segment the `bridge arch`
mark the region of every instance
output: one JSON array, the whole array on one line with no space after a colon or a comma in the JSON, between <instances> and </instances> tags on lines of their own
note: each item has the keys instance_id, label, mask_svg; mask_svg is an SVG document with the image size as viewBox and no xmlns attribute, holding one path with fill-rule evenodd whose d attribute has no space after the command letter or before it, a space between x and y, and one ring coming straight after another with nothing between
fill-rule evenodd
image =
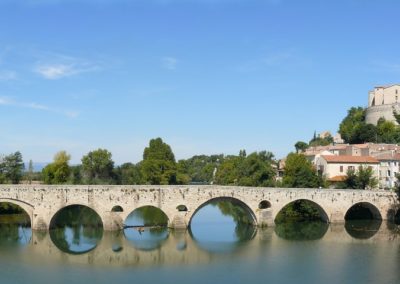
<instances>
[{"instance_id":1,"label":"bridge arch","mask_svg":"<svg viewBox=\"0 0 400 284\"><path fill-rule=\"evenodd\" d=\"M259 203L258 208L259 209L268 209L272 207L270 206L272 206L270 201L266 200L263 200Z\"/></svg>"},{"instance_id":2,"label":"bridge arch","mask_svg":"<svg viewBox=\"0 0 400 284\"><path fill-rule=\"evenodd\" d=\"M125 217L123 221L124 223L125 224L128 218L133 215L133 214L139 210L147 208L149 208L153 210L157 210L154 212L160 212L160 217L162 217L162 216L166 218L168 224L170 222L171 218L167 212L162 209L158 207L153 204L141 204L141 205L135 208L129 210L129 211L127 210L123 213L125 213Z\"/></svg>"},{"instance_id":3,"label":"bridge arch","mask_svg":"<svg viewBox=\"0 0 400 284\"><path fill-rule=\"evenodd\" d=\"M0 198L0 203L8 203L16 205L20 207L26 212L29 217L31 226L33 226L33 216L34 206L26 202L20 200L7 198Z\"/></svg>"},{"instance_id":4,"label":"bridge arch","mask_svg":"<svg viewBox=\"0 0 400 284\"><path fill-rule=\"evenodd\" d=\"M318 210L319 215L322 221L327 222L325 223L330 223L330 219L326 209L325 211L323 206L316 202L307 198L300 198L291 201L285 204L276 210L274 216L274 222L276 225L278 215L286 208L290 205L300 201L305 201L311 204L314 208Z\"/></svg>"},{"instance_id":5,"label":"bridge arch","mask_svg":"<svg viewBox=\"0 0 400 284\"><path fill-rule=\"evenodd\" d=\"M101 221L102 227L104 230L104 225L106 224L103 216L94 208L93 207L86 204L78 203L71 203L73 204L69 204L60 208L51 214L51 216L50 220L48 224L48 230L50 230L53 228L55 219L62 211L72 207L77 206L85 207L90 209L98 216Z\"/></svg>"},{"instance_id":6,"label":"bridge arch","mask_svg":"<svg viewBox=\"0 0 400 284\"><path fill-rule=\"evenodd\" d=\"M187 222L188 227L190 227L192 222L193 217L195 216L197 212L207 205L213 202L218 201L232 201L238 204L242 207L248 212L251 217L254 224L256 225L258 224L258 220L256 215L254 211L248 204L241 200L237 198L229 196L218 196L220 197L215 197L208 200L197 206L197 207L188 217L188 224Z\"/></svg>"},{"instance_id":7,"label":"bridge arch","mask_svg":"<svg viewBox=\"0 0 400 284\"><path fill-rule=\"evenodd\" d=\"M117 213L121 212L124 212L123 208L121 207L123 206L117 205L116 205L112 207L111 212L119 212Z\"/></svg>"},{"instance_id":8,"label":"bridge arch","mask_svg":"<svg viewBox=\"0 0 400 284\"><path fill-rule=\"evenodd\" d=\"M347 220L362 218L360 219L366 219L383 220L382 215L380 211L376 205L371 202L360 202L353 204L347 208L344 219Z\"/></svg>"}]
</instances>

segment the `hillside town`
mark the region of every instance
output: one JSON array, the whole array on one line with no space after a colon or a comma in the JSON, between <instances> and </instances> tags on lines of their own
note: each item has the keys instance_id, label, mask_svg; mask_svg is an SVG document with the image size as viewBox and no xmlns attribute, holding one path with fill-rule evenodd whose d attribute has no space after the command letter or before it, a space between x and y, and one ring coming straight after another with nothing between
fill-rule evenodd
<instances>
[{"instance_id":1,"label":"hillside town","mask_svg":"<svg viewBox=\"0 0 400 284\"><path fill-rule=\"evenodd\" d=\"M333 188L339 183L344 181L347 177L347 172L349 169L355 171L361 167L367 167L372 169L373 176L378 182L376 188L385 189L392 189L396 187L397 177L400 171L400 146L397 144L367 142L369 143L346 144L339 134L332 136L330 132L326 131L319 134L317 138L322 139L331 138L332 142L328 145L320 146L311 146L300 152L304 154L307 158L315 167L319 174L323 175ZM381 120L398 125L395 115L399 108L400 83L384 86L376 86L369 94L368 106L366 112L365 120L368 124L377 125ZM284 169L284 159L279 167Z\"/></svg>"}]
</instances>

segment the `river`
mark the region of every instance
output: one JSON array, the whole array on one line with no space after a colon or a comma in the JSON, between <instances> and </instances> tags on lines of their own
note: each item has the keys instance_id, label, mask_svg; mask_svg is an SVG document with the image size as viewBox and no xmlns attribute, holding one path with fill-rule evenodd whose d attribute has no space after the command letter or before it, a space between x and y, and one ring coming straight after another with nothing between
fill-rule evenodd
<instances>
[{"instance_id":1,"label":"river","mask_svg":"<svg viewBox=\"0 0 400 284\"><path fill-rule=\"evenodd\" d=\"M89 226L61 227L48 232L33 232L21 222L11 222L9 215L0 219L0 253L1 283L260 283L400 283L400 228L394 224L371 220L349 221L344 224L326 224L319 222L287 222L272 228L258 229L247 223L238 223L234 216L219 206L206 206L194 217L190 230L179 231L162 228L143 229L130 228L117 232L104 232L101 228Z\"/></svg>"}]
</instances>

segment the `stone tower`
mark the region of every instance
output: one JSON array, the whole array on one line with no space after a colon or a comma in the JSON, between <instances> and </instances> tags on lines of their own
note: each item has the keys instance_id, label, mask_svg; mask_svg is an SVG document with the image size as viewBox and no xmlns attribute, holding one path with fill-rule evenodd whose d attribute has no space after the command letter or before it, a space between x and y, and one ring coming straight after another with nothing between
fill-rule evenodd
<instances>
[{"instance_id":1,"label":"stone tower","mask_svg":"<svg viewBox=\"0 0 400 284\"><path fill-rule=\"evenodd\" d=\"M369 92L369 96L368 107L366 111L366 123L368 123L376 125L380 117L382 117L390 121L396 122L393 113L393 109L400 113L400 84L391 84L393 85L381 86L376 86L373 90Z\"/></svg>"}]
</instances>

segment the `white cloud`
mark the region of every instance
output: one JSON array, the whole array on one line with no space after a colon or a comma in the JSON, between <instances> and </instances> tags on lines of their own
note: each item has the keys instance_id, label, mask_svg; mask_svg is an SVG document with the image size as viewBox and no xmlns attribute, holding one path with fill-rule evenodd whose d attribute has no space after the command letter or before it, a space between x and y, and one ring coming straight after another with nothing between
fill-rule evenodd
<instances>
[{"instance_id":1,"label":"white cloud","mask_svg":"<svg viewBox=\"0 0 400 284\"><path fill-rule=\"evenodd\" d=\"M34 67L34 72L40 75L45 79L51 80L55 80L76 75L83 73L92 72L97 71L101 69L99 65L95 63L82 59L58 54L47 54L43 57L48 57L41 60L41 62L37 63L35 69Z\"/></svg>"},{"instance_id":2,"label":"white cloud","mask_svg":"<svg viewBox=\"0 0 400 284\"><path fill-rule=\"evenodd\" d=\"M73 70L71 66L64 65L60 64L61 65L41 65L37 67L35 71L47 79L58 79L67 76L73 75Z\"/></svg>"},{"instance_id":3,"label":"white cloud","mask_svg":"<svg viewBox=\"0 0 400 284\"><path fill-rule=\"evenodd\" d=\"M40 104L34 103L30 103L26 104L22 104L21 106L28 108L40 110L46 110L46 111L50 110L50 108L46 106Z\"/></svg>"},{"instance_id":4,"label":"white cloud","mask_svg":"<svg viewBox=\"0 0 400 284\"><path fill-rule=\"evenodd\" d=\"M0 97L0 105L11 105L13 104L12 100L8 99L10 98L4 97Z\"/></svg>"},{"instance_id":5,"label":"white cloud","mask_svg":"<svg viewBox=\"0 0 400 284\"><path fill-rule=\"evenodd\" d=\"M16 80L17 78L17 73L15 71L7 70L0 70L0 81L7 81Z\"/></svg>"},{"instance_id":6,"label":"white cloud","mask_svg":"<svg viewBox=\"0 0 400 284\"><path fill-rule=\"evenodd\" d=\"M163 57L162 59L162 63L164 68L170 70L176 70L178 61L176 58L172 57Z\"/></svg>"},{"instance_id":7,"label":"white cloud","mask_svg":"<svg viewBox=\"0 0 400 284\"><path fill-rule=\"evenodd\" d=\"M34 102L28 102L30 103L22 102L18 102L11 99L7 97L0 97L0 105L6 106L10 106L19 108L32 109L40 111L44 111L58 114L69 117L70 118L75 118L79 116L79 112L75 111L59 109L58 108L54 108Z\"/></svg>"}]
</instances>

